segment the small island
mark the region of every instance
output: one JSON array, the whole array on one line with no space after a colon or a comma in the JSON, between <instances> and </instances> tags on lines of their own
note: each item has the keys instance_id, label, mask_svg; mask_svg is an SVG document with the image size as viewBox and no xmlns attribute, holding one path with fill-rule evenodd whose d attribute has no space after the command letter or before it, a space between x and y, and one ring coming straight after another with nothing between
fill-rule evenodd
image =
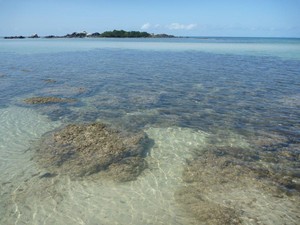
<instances>
[{"instance_id":1,"label":"small island","mask_svg":"<svg viewBox=\"0 0 300 225\"><path fill-rule=\"evenodd\" d=\"M118 30L115 30L111 31L106 31L102 33L97 32L93 33L87 33L86 31L80 32L75 32L61 36L51 35L44 36L44 38L173 38L176 36L165 34L151 34L147 32L133 31ZM27 37L23 36L9 36L3 38L5 39L14 39L35 38L39 38L41 37L37 35L39 34L35 34Z\"/></svg>"}]
</instances>

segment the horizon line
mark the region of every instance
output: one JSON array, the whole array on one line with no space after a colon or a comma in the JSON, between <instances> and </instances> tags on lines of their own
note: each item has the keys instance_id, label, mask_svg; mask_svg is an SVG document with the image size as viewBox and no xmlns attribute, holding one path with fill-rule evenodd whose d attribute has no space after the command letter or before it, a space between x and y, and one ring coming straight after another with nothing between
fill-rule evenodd
<instances>
[{"instance_id":1,"label":"horizon line","mask_svg":"<svg viewBox=\"0 0 300 225\"><path fill-rule=\"evenodd\" d=\"M287 36L231 36L227 35L223 36L219 35L214 36L208 35L199 35L201 36L193 35L173 35L174 37L172 38L270 38L277 39L275 38L290 39L300 39L300 35L299 37ZM28 38L32 36L33 35L12 35L8 36L6 35L2 36L1 34L0 38L9 37L15 37L22 36L26 38ZM42 35L44 36L39 36L40 38L44 38L51 35ZM57 37L62 37L66 35L59 36L61 35L52 35ZM115 38L125 38L123 37L112 37ZM150 37L142 37L145 38L152 38ZM75 38L81 38L79 37L72 37ZM91 38L89 37L82 37L85 38ZM104 37L97 37L100 38L106 38ZM149 34L154 34L152 33L151 33ZM36 39L34 38L33 38L31 39Z\"/></svg>"}]
</instances>

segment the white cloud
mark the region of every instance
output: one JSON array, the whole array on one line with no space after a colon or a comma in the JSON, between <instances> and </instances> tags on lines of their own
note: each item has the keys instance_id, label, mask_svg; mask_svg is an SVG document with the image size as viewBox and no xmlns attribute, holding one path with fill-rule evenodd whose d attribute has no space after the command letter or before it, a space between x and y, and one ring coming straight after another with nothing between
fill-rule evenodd
<instances>
[{"instance_id":1,"label":"white cloud","mask_svg":"<svg viewBox=\"0 0 300 225\"><path fill-rule=\"evenodd\" d=\"M193 29L197 27L197 24L185 24L173 23L167 26L167 28L171 30L189 30Z\"/></svg>"},{"instance_id":2,"label":"white cloud","mask_svg":"<svg viewBox=\"0 0 300 225\"><path fill-rule=\"evenodd\" d=\"M143 24L140 29L143 30L149 30L150 28L155 29L159 29L166 28L170 30L191 30L197 27L197 24L184 24L176 23L172 23L168 25L154 24L152 26L152 24L148 22L144 24Z\"/></svg>"},{"instance_id":3,"label":"white cloud","mask_svg":"<svg viewBox=\"0 0 300 225\"><path fill-rule=\"evenodd\" d=\"M146 23L144 24L143 24L141 28L142 30L146 30L150 28L151 26L151 24L150 23Z\"/></svg>"}]
</instances>

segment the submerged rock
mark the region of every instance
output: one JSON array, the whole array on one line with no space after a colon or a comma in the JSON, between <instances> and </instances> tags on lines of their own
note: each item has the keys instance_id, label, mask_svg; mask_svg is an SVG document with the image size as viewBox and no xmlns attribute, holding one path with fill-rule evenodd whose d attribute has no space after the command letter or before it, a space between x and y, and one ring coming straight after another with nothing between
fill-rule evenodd
<instances>
[{"instance_id":1,"label":"submerged rock","mask_svg":"<svg viewBox=\"0 0 300 225\"><path fill-rule=\"evenodd\" d=\"M220 147L215 147L211 146L204 151L196 151L194 159L188 161L182 176L185 185L175 193L175 197L178 202L187 212L204 224L273 224L277 222L281 224L294 224L293 221L299 220L298 213L300 206L298 203L300 199L299 188L299 184L296 175L286 171L296 171L299 166L299 162L295 162L289 153L286 160L278 160L276 164L270 163L258 152L250 148L242 148L226 146ZM272 158L277 158L287 153L282 151L272 152ZM268 205L268 208L261 208L260 205ZM273 213L275 210L277 213L275 218Z\"/></svg>"},{"instance_id":2,"label":"submerged rock","mask_svg":"<svg viewBox=\"0 0 300 225\"><path fill-rule=\"evenodd\" d=\"M56 83L57 81L53 79L44 79L42 80L46 83Z\"/></svg>"},{"instance_id":3,"label":"submerged rock","mask_svg":"<svg viewBox=\"0 0 300 225\"><path fill-rule=\"evenodd\" d=\"M52 97L32 97L24 100L25 103L30 104L41 104L58 103L69 103L76 102L76 100L74 99L68 98Z\"/></svg>"},{"instance_id":4,"label":"submerged rock","mask_svg":"<svg viewBox=\"0 0 300 225\"><path fill-rule=\"evenodd\" d=\"M108 168L108 169L105 174L102 174L102 175L117 181L121 182L125 182L134 180L140 175L142 171L148 167L147 163L143 158L139 157L125 157L125 158L121 160L116 163L112 163Z\"/></svg>"},{"instance_id":5,"label":"submerged rock","mask_svg":"<svg viewBox=\"0 0 300 225\"><path fill-rule=\"evenodd\" d=\"M44 174L39 177L40 179L45 178L51 178L57 176L57 174L48 173L48 172Z\"/></svg>"},{"instance_id":6,"label":"submerged rock","mask_svg":"<svg viewBox=\"0 0 300 225\"><path fill-rule=\"evenodd\" d=\"M102 123L96 122L96 123L76 125L69 125L60 130L45 136L38 145L36 153L34 157L40 165L44 167L51 173L66 174L75 177L79 177L97 174L100 172L101 176L108 177L114 180L121 181L127 181L134 180L147 166L147 162L143 159L147 146L148 139L145 133L131 134L113 129Z\"/></svg>"},{"instance_id":7,"label":"submerged rock","mask_svg":"<svg viewBox=\"0 0 300 225\"><path fill-rule=\"evenodd\" d=\"M203 222L199 224L216 225L236 225L243 224L239 218L237 213L234 209L224 206L220 204L214 203L206 199L201 194L201 187L196 188L196 187L193 188L189 187L185 187L176 192L176 200L187 206L189 212L201 222Z\"/></svg>"}]
</instances>

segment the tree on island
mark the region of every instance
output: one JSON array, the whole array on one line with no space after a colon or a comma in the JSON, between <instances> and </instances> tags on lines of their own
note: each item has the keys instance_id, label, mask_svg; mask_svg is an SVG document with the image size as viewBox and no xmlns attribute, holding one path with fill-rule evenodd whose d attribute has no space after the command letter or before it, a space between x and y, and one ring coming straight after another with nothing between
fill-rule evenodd
<instances>
[{"instance_id":1,"label":"tree on island","mask_svg":"<svg viewBox=\"0 0 300 225\"><path fill-rule=\"evenodd\" d=\"M106 31L102 33L103 34L97 32L95 33L89 34L85 31L77 33L78 32L74 32L71 34L69 34L62 36L49 35L44 37L45 38L90 38L140 38L172 38L176 36L164 34L151 34L146 32L134 31L114 30L112 31ZM6 39L22 39L27 37L21 36L12 36L10 37L3 37ZM36 34L32 35L27 38L38 38L40 37Z\"/></svg>"},{"instance_id":2,"label":"tree on island","mask_svg":"<svg viewBox=\"0 0 300 225\"><path fill-rule=\"evenodd\" d=\"M148 32L131 31L118 30L115 30L111 31L106 31L99 36L104 37L108 37L125 38L134 38L147 37L151 37L151 34L147 33Z\"/></svg>"}]
</instances>

